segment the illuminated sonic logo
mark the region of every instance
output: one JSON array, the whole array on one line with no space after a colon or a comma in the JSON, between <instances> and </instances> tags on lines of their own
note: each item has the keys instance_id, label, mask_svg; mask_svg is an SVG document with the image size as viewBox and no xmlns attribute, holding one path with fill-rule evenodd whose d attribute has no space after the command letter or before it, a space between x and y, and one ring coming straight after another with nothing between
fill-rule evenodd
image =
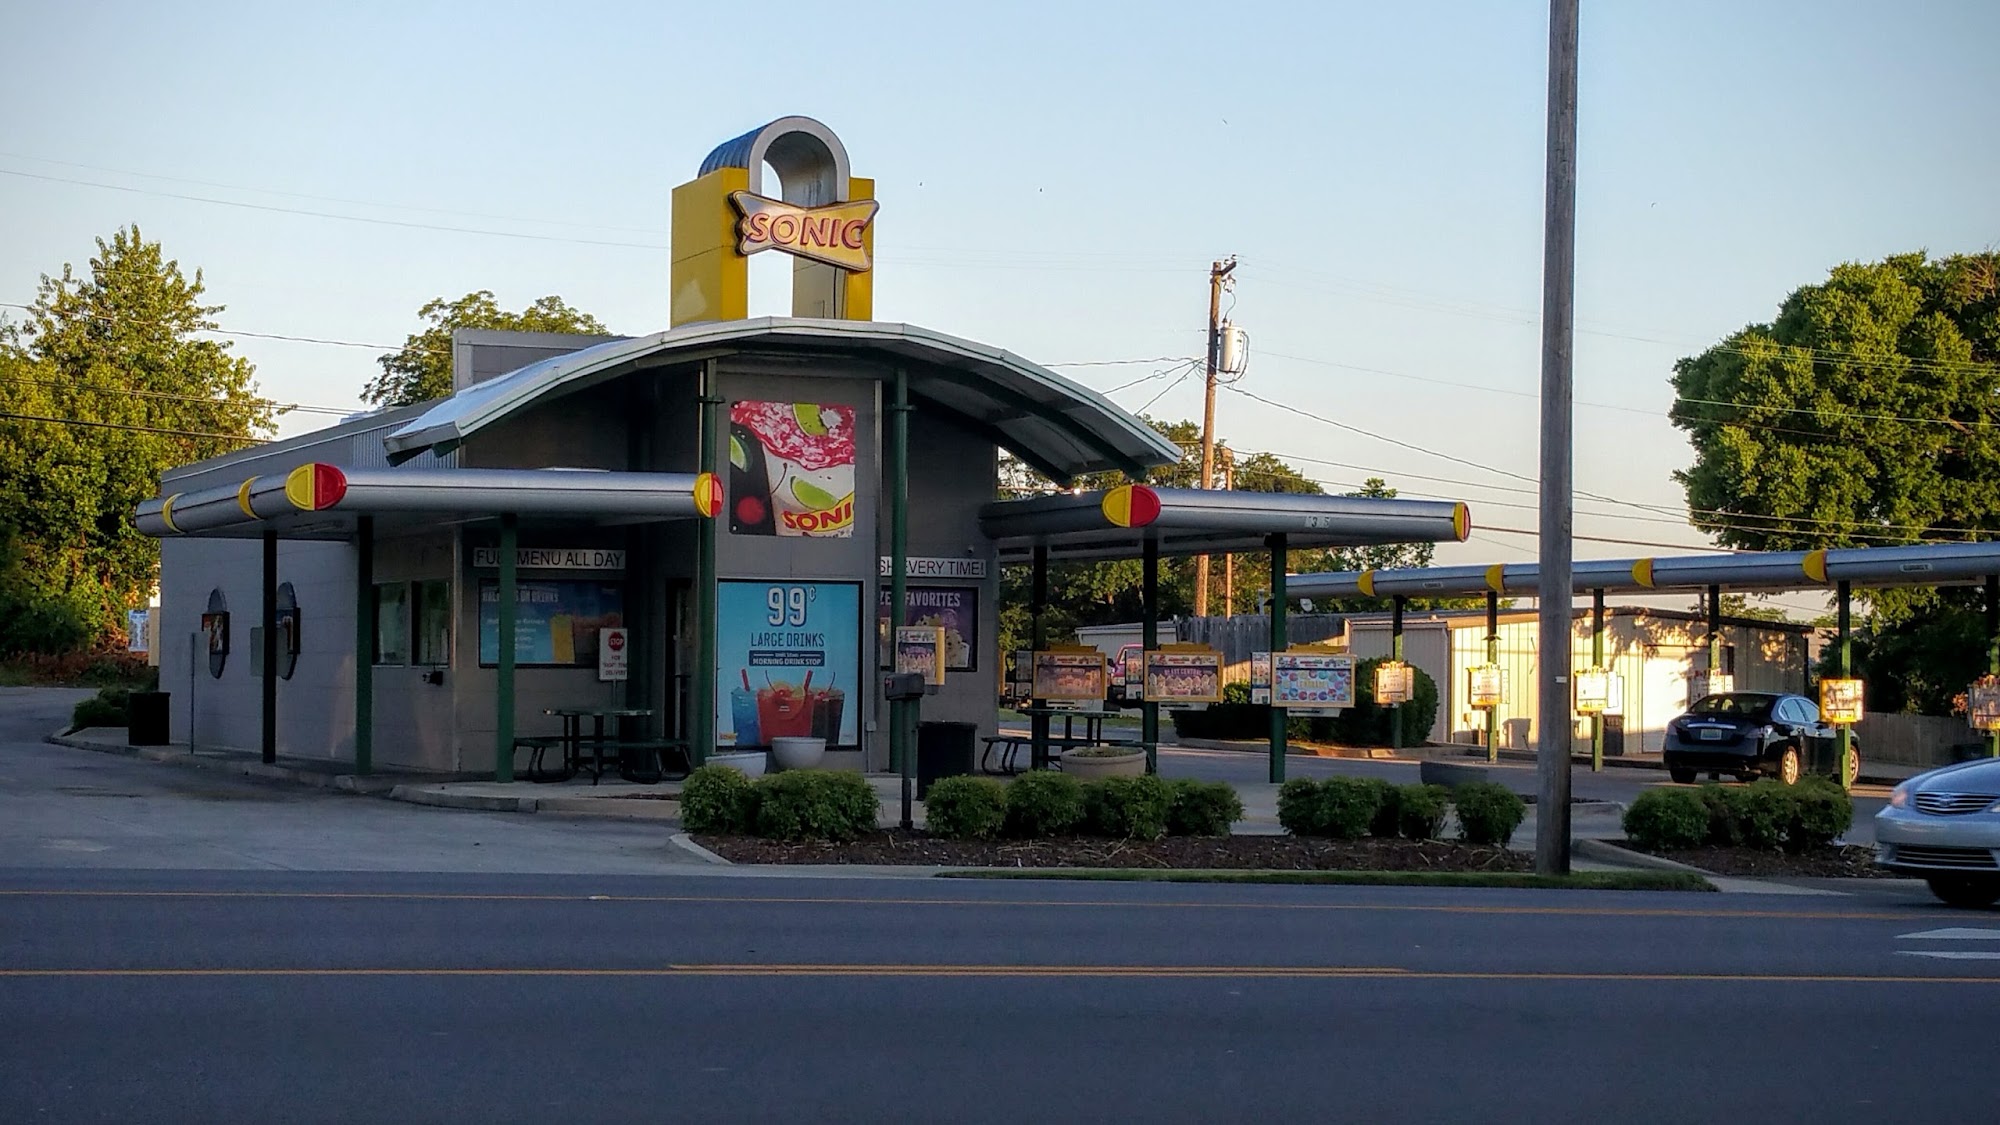
<instances>
[{"instance_id":1,"label":"illuminated sonic logo","mask_svg":"<svg viewBox=\"0 0 2000 1125\"><path fill-rule=\"evenodd\" d=\"M741 217L737 227L739 255L748 256L770 248L853 272L866 272L872 265L864 236L878 209L877 200L838 202L817 207L803 207L740 190L730 193L729 200Z\"/></svg>"}]
</instances>

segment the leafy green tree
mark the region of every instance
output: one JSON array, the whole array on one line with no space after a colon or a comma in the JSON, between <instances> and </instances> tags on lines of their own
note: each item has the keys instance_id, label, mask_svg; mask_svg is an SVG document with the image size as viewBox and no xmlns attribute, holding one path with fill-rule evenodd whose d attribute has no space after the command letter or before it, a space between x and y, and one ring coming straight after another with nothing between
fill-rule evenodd
<instances>
[{"instance_id":1,"label":"leafy green tree","mask_svg":"<svg viewBox=\"0 0 2000 1125\"><path fill-rule=\"evenodd\" d=\"M1677 479L1685 488L1693 525L1732 549L1790 550L1992 538L2000 528L2000 254L1990 252L1933 259L1921 252L1835 267L1824 282L1800 287L1785 300L1771 324L1753 324L1675 365L1672 422L1688 434L1696 459ZM1911 709L1944 714L1950 696L1985 669L1973 594L1915 588L1857 592L1870 609L1859 649L1872 709Z\"/></svg>"},{"instance_id":2,"label":"leafy green tree","mask_svg":"<svg viewBox=\"0 0 2000 1125\"><path fill-rule=\"evenodd\" d=\"M449 303L442 298L433 299L418 310L418 316L430 324L423 331L409 335L401 351L377 358L382 371L363 388L361 399L377 406L397 406L443 397L451 393L452 331L460 328L600 335L609 335L609 330L592 315L576 310L554 295L542 297L516 314L500 308L493 292L481 289Z\"/></svg>"},{"instance_id":3,"label":"leafy green tree","mask_svg":"<svg viewBox=\"0 0 2000 1125\"><path fill-rule=\"evenodd\" d=\"M59 276L44 276L23 324L0 326L0 652L74 650L121 625L121 610L140 604L157 577L158 545L134 528L131 513L139 502L157 494L160 473L169 467L226 453L271 432L274 404L257 396L250 364L210 337L220 305L204 305L201 271L191 279L134 225L98 242L86 275L65 264Z\"/></svg>"}]
</instances>

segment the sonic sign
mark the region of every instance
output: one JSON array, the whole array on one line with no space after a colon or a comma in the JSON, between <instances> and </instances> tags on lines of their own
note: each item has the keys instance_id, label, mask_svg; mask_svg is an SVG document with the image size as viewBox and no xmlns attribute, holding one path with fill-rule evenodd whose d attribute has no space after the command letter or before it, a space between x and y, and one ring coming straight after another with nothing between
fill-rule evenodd
<instances>
[{"instance_id":1,"label":"sonic sign","mask_svg":"<svg viewBox=\"0 0 2000 1125\"><path fill-rule=\"evenodd\" d=\"M872 199L805 208L741 190L730 193L729 201L741 217L737 227L739 255L748 256L764 250L774 249L853 272L868 271L872 261L864 236L880 205Z\"/></svg>"}]
</instances>

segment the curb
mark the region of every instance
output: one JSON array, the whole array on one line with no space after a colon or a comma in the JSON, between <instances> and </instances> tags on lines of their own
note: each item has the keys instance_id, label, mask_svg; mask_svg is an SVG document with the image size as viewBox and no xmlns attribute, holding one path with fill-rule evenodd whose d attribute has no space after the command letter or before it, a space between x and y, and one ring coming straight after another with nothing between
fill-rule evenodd
<instances>
[{"instance_id":1,"label":"curb","mask_svg":"<svg viewBox=\"0 0 2000 1125\"><path fill-rule=\"evenodd\" d=\"M678 802L643 798L526 796L441 792L428 784L399 784L385 794L389 799L422 806L470 811L562 815L646 822L678 819Z\"/></svg>"},{"instance_id":2,"label":"curb","mask_svg":"<svg viewBox=\"0 0 2000 1125\"><path fill-rule=\"evenodd\" d=\"M367 795L385 794L398 784L391 778L327 773L279 765L205 757L170 747L145 746L137 747L90 741L63 734L51 734L43 739L46 743L70 748L137 758L151 762Z\"/></svg>"},{"instance_id":3,"label":"curb","mask_svg":"<svg viewBox=\"0 0 2000 1125\"><path fill-rule=\"evenodd\" d=\"M1586 838L1577 838L1572 841L1572 851L1578 857L1628 868L1678 871L1696 873L1712 878L1721 877L1712 872L1675 861L1630 850L1602 840Z\"/></svg>"},{"instance_id":4,"label":"curb","mask_svg":"<svg viewBox=\"0 0 2000 1125\"><path fill-rule=\"evenodd\" d=\"M708 864L727 866L735 866L732 862L698 844L687 833L675 833L669 836L669 847L682 851Z\"/></svg>"}]
</instances>

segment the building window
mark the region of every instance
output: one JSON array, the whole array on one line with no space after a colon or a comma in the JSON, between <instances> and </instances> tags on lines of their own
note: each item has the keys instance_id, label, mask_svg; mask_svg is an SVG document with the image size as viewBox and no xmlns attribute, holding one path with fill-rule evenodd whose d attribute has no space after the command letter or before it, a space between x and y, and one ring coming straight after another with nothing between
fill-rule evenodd
<instances>
[{"instance_id":1,"label":"building window","mask_svg":"<svg viewBox=\"0 0 2000 1125\"><path fill-rule=\"evenodd\" d=\"M415 664L446 666L451 663L450 650L451 621L450 586L448 580L421 580L413 584L415 635Z\"/></svg>"},{"instance_id":2,"label":"building window","mask_svg":"<svg viewBox=\"0 0 2000 1125\"><path fill-rule=\"evenodd\" d=\"M406 583L386 583L375 586L376 624L376 644L373 663L380 665L404 665L410 663L410 586Z\"/></svg>"}]
</instances>

